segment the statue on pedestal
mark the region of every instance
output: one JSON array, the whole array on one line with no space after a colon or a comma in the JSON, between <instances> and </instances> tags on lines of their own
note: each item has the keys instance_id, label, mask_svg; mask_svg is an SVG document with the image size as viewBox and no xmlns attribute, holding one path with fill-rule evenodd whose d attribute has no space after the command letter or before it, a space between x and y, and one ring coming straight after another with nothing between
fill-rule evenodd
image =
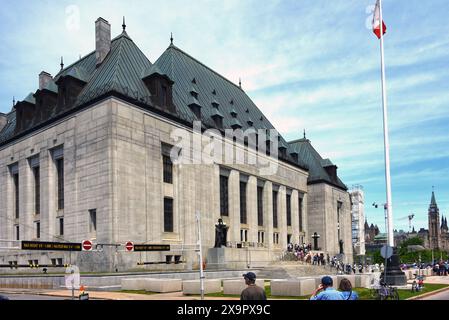
<instances>
[{"instance_id":1,"label":"statue on pedestal","mask_svg":"<svg viewBox=\"0 0 449 320\"><path fill-rule=\"evenodd\" d=\"M340 253L341 254L343 254L344 253L343 248L343 240L340 239L339 241Z\"/></svg>"},{"instance_id":2,"label":"statue on pedestal","mask_svg":"<svg viewBox=\"0 0 449 320\"><path fill-rule=\"evenodd\" d=\"M227 232L229 228L223 221L222 219L219 219L217 224L215 224L215 244L214 248L217 248L226 247L227 237Z\"/></svg>"}]
</instances>

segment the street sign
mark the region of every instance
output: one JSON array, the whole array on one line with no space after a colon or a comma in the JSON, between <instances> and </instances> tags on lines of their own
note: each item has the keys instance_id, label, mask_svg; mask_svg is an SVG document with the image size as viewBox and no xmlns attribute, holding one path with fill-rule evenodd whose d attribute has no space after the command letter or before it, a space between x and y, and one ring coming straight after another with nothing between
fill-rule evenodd
<instances>
[{"instance_id":1,"label":"street sign","mask_svg":"<svg viewBox=\"0 0 449 320\"><path fill-rule=\"evenodd\" d=\"M134 246L133 242L129 241L127 243L126 241L125 247L126 251L130 252L134 250Z\"/></svg>"},{"instance_id":2,"label":"street sign","mask_svg":"<svg viewBox=\"0 0 449 320\"><path fill-rule=\"evenodd\" d=\"M28 241L22 241L21 244L21 249L24 250L35 250L62 251L81 251L82 247L80 243L72 243L50 242Z\"/></svg>"},{"instance_id":3,"label":"street sign","mask_svg":"<svg viewBox=\"0 0 449 320\"><path fill-rule=\"evenodd\" d=\"M85 251L91 251L93 247L92 242L89 240L84 240L82 243L82 250Z\"/></svg>"},{"instance_id":4,"label":"street sign","mask_svg":"<svg viewBox=\"0 0 449 320\"><path fill-rule=\"evenodd\" d=\"M383 258L388 259L393 255L393 248L390 246L384 245L381 249L380 251Z\"/></svg>"},{"instance_id":5,"label":"street sign","mask_svg":"<svg viewBox=\"0 0 449 320\"><path fill-rule=\"evenodd\" d=\"M134 251L170 251L170 245L158 244L135 244L134 247Z\"/></svg>"}]
</instances>

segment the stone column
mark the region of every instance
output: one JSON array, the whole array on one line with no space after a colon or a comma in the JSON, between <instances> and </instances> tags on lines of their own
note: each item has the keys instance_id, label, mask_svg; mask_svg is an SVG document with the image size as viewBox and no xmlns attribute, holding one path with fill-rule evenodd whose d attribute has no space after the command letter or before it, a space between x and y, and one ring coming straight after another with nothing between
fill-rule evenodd
<instances>
[{"instance_id":1,"label":"stone column","mask_svg":"<svg viewBox=\"0 0 449 320\"><path fill-rule=\"evenodd\" d=\"M240 175L238 171L232 170L229 177L229 227L228 241L235 243L240 241Z\"/></svg>"},{"instance_id":2,"label":"stone column","mask_svg":"<svg viewBox=\"0 0 449 320\"><path fill-rule=\"evenodd\" d=\"M253 176L250 176L248 181L247 190L247 220L249 228L248 233L248 242L252 242L257 243L258 224L257 217L257 178Z\"/></svg>"},{"instance_id":3,"label":"stone column","mask_svg":"<svg viewBox=\"0 0 449 320\"><path fill-rule=\"evenodd\" d=\"M292 222L292 240L291 240L293 244L299 244L299 207L298 192L297 190L293 190L291 196L291 212L292 218L291 216Z\"/></svg>"},{"instance_id":4,"label":"stone column","mask_svg":"<svg viewBox=\"0 0 449 320\"><path fill-rule=\"evenodd\" d=\"M30 240L36 238L36 232L34 224L34 193L33 191L34 183L31 170L27 160L25 159L19 162L19 204L20 238L22 240Z\"/></svg>"},{"instance_id":5,"label":"stone column","mask_svg":"<svg viewBox=\"0 0 449 320\"><path fill-rule=\"evenodd\" d=\"M41 237L42 241L54 241L58 231L56 228L56 175L56 169L50 153L49 151L41 151L40 163L41 193Z\"/></svg>"},{"instance_id":6,"label":"stone column","mask_svg":"<svg viewBox=\"0 0 449 320\"><path fill-rule=\"evenodd\" d=\"M266 181L264 188L264 216L265 238L265 243L270 251L273 247L273 209L272 182Z\"/></svg>"},{"instance_id":7,"label":"stone column","mask_svg":"<svg viewBox=\"0 0 449 320\"><path fill-rule=\"evenodd\" d=\"M282 249L282 250L286 250L287 246L287 229L286 208L286 188L285 186L281 186L279 187L278 198L278 227L280 231L279 240L279 244Z\"/></svg>"}]
</instances>

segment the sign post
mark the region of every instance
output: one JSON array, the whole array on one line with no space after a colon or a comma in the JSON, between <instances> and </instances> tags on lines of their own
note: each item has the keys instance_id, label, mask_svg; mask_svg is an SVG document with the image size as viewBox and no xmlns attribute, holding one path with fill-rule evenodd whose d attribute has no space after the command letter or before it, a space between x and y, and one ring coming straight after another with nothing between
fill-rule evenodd
<instances>
[{"instance_id":1,"label":"sign post","mask_svg":"<svg viewBox=\"0 0 449 320\"><path fill-rule=\"evenodd\" d=\"M201 232L200 215L199 211L197 211L196 216L197 223L198 237L198 251L199 259L200 279L200 284L201 300L204 300L204 280L203 261L202 249Z\"/></svg>"}]
</instances>

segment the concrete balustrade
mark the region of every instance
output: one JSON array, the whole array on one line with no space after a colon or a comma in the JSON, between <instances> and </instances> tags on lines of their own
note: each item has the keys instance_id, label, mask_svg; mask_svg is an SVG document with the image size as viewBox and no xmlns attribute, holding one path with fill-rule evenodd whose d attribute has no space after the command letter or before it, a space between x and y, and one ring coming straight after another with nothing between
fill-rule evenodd
<instances>
[{"instance_id":1,"label":"concrete balustrade","mask_svg":"<svg viewBox=\"0 0 449 320\"><path fill-rule=\"evenodd\" d=\"M121 279L121 286L122 290L145 290L145 285L144 278L123 278L125 279Z\"/></svg>"},{"instance_id":2,"label":"concrete balustrade","mask_svg":"<svg viewBox=\"0 0 449 320\"><path fill-rule=\"evenodd\" d=\"M370 288L371 286L371 276L368 274L357 274L359 275L355 275L355 284L354 288Z\"/></svg>"},{"instance_id":3,"label":"concrete balustrade","mask_svg":"<svg viewBox=\"0 0 449 320\"><path fill-rule=\"evenodd\" d=\"M200 281L201 280L187 280L182 282L182 288L183 294L201 294ZM204 294L221 292L222 291L221 284L221 280L219 279L205 279L204 282Z\"/></svg>"},{"instance_id":4,"label":"concrete balustrade","mask_svg":"<svg viewBox=\"0 0 449 320\"><path fill-rule=\"evenodd\" d=\"M271 281L271 294L274 296L304 296L312 294L316 287L316 282L314 278L310 278L308 279L297 279L299 280L291 279L279 279Z\"/></svg>"},{"instance_id":5,"label":"concrete balustrade","mask_svg":"<svg viewBox=\"0 0 449 320\"><path fill-rule=\"evenodd\" d=\"M247 286L244 279L240 279L236 279L224 280L223 283L223 290L224 294L235 295L240 295L243 290L247 288ZM256 285L262 288L264 288L264 283L266 282L262 279L256 279Z\"/></svg>"},{"instance_id":6,"label":"concrete balustrade","mask_svg":"<svg viewBox=\"0 0 449 320\"><path fill-rule=\"evenodd\" d=\"M149 279L144 279L144 287L146 291L153 292L164 293L171 292L175 292L182 291L182 280L180 279L162 279L153 278Z\"/></svg>"}]
</instances>

